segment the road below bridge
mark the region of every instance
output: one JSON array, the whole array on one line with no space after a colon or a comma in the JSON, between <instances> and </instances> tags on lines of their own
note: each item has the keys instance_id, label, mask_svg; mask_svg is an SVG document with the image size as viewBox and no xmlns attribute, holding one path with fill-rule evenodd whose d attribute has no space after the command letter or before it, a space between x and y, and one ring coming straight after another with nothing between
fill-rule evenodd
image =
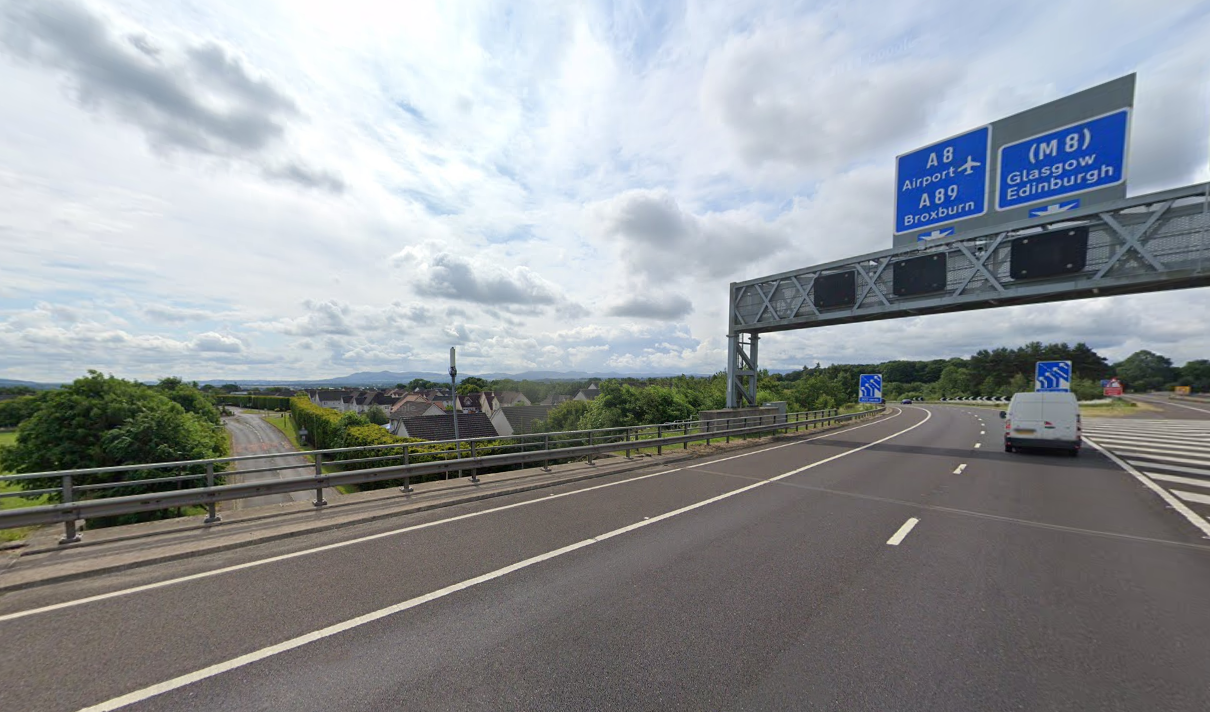
<instances>
[{"instance_id":1,"label":"road below bridge","mask_svg":"<svg viewBox=\"0 0 1210 712\"><path fill-rule=\"evenodd\" d=\"M238 462L235 471L227 475L230 482L247 482L309 476L314 474L314 465L305 456L292 454L296 449L286 436L258 413L232 408L234 415L224 418L224 423L232 436L232 455L256 455L274 453L284 453L275 457ZM303 491L233 500L223 504L223 509L243 509L314 500L314 491ZM240 472L246 469L277 468L267 472ZM325 490L325 498L335 496L335 490Z\"/></svg>"},{"instance_id":2,"label":"road below bridge","mask_svg":"<svg viewBox=\"0 0 1210 712\"><path fill-rule=\"evenodd\" d=\"M1210 544L1199 529L1095 449L1076 457L1003 453L998 413L974 408L897 406L879 421L758 449L451 507L77 583L12 592L0 600L6 709L248 710L683 709L815 710L1204 710L1210 708L1210 614Z\"/></svg>"}]
</instances>

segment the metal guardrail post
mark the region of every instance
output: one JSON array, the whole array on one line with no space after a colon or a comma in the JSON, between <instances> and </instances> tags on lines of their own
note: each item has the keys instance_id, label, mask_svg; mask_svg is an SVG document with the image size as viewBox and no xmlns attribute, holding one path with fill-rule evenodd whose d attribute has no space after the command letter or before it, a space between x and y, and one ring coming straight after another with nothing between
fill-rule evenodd
<instances>
[{"instance_id":1,"label":"metal guardrail post","mask_svg":"<svg viewBox=\"0 0 1210 712\"><path fill-rule=\"evenodd\" d=\"M410 475L405 474L404 481L404 486L399 490L404 493L411 493L414 491L410 486ZM405 444L404 447L404 466L409 467L409 456L410 446Z\"/></svg>"},{"instance_id":2,"label":"metal guardrail post","mask_svg":"<svg viewBox=\"0 0 1210 712\"><path fill-rule=\"evenodd\" d=\"M471 476L469 481L474 484L478 484L480 481L477 476L477 468L473 468L471 471ZM470 440L470 451L472 460L476 458L475 440Z\"/></svg>"},{"instance_id":3,"label":"metal guardrail post","mask_svg":"<svg viewBox=\"0 0 1210 712\"><path fill-rule=\"evenodd\" d=\"M544 436L544 450L548 455L550 450L550 437L548 432ZM543 462L543 471L548 472L550 471L549 461L549 457Z\"/></svg>"},{"instance_id":4,"label":"metal guardrail post","mask_svg":"<svg viewBox=\"0 0 1210 712\"><path fill-rule=\"evenodd\" d=\"M663 428L662 424L657 425L657 439L661 444L657 444L657 455L662 455L662 439Z\"/></svg>"},{"instance_id":5,"label":"metal guardrail post","mask_svg":"<svg viewBox=\"0 0 1210 712\"><path fill-rule=\"evenodd\" d=\"M630 439L629 436L630 430L628 426L624 431L623 435L624 441L628 443ZM631 449L628 447L625 452L625 456L627 459L631 459Z\"/></svg>"},{"instance_id":6,"label":"metal guardrail post","mask_svg":"<svg viewBox=\"0 0 1210 712\"><path fill-rule=\"evenodd\" d=\"M207 504L208 511L208 515L204 521L205 524L211 524L220 522L222 518L217 515L216 509L216 505L213 501ZM214 463L207 463L206 472L206 487L211 489L214 485L215 474L214 471Z\"/></svg>"},{"instance_id":7,"label":"metal guardrail post","mask_svg":"<svg viewBox=\"0 0 1210 712\"><path fill-rule=\"evenodd\" d=\"M687 437L689 433L689 426L687 420L684 424L684 435ZM687 451L689 442L686 440L683 444L683 449Z\"/></svg>"},{"instance_id":8,"label":"metal guardrail post","mask_svg":"<svg viewBox=\"0 0 1210 712\"><path fill-rule=\"evenodd\" d=\"M64 523L65 525L65 536L58 542L61 545L80 542L81 538L77 531L75 519L70 519ZM72 475L67 474L62 476L62 502L69 505L73 500L73 488Z\"/></svg>"},{"instance_id":9,"label":"metal guardrail post","mask_svg":"<svg viewBox=\"0 0 1210 712\"><path fill-rule=\"evenodd\" d=\"M588 436L588 443L589 447L594 447L594 431L590 430ZM589 465L593 465L593 459L594 461L593 453L590 451L588 455L587 461Z\"/></svg>"},{"instance_id":10,"label":"metal guardrail post","mask_svg":"<svg viewBox=\"0 0 1210 712\"><path fill-rule=\"evenodd\" d=\"M322 487L317 486L315 492L316 492L316 496L312 503L316 507L326 506L327 504L323 497ZM322 476L322 453L317 452L315 456L315 476L317 480Z\"/></svg>"}]
</instances>

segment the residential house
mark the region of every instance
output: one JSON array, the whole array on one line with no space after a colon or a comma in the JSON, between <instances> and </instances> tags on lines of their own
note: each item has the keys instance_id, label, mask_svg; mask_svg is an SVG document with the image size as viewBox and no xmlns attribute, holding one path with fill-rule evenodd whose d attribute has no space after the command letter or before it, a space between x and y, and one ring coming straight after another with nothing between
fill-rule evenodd
<instances>
[{"instance_id":1,"label":"residential house","mask_svg":"<svg viewBox=\"0 0 1210 712\"><path fill-rule=\"evenodd\" d=\"M389 413L392 418L413 417L424 415L439 415L445 413L444 409L426 399L418 393L409 393L395 402Z\"/></svg>"},{"instance_id":2,"label":"residential house","mask_svg":"<svg viewBox=\"0 0 1210 712\"><path fill-rule=\"evenodd\" d=\"M550 394L540 402L540 405L557 405L572 400L572 396L559 394Z\"/></svg>"},{"instance_id":3,"label":"residential house","mask_svg":"<svg viewBox=\"0 0 1210 712\"><path fill-rule=\"evenodd\" d=\"M432 441L445 441L454 440L454 415L446 413L440 415L431 415L393 419L391 433L401 437L409 437ZM487 415L480 413L460 413L457 417L459 439L476 438L496 438L498 435Z\"/></svg>"},{"instance_id":4,"label":"residential house","mask_svg":"<svg viewBox=\"0 0 1210 712\"><path fill-rule=\"evenodd\" d=\"M457 396L457 411L464 413L479 413L483 412L482 404L479 397L481 395L477 393L476 394L462 395Z\"/></svg>"},{"instance_id":5,"label":"residential house","mask_svg":"<svg viewBox=\"0 0 1210 712\"><path fill-rule=\"evenodd\" d=\"M318 392L311 400L321 407L333 409L344 412L344 400L352 395L350 392L341 390L327 390Z\"/></svg>"},{"instance_id":6,"label":"residential house","mask_svg":"<svg viewBox=\"0 0 1210 712\"><path fill-rule=\"evenodd\" d=\"M599 394L599 389L596 384L591 384L586 388L582 389L574 396L573 400L586 401L593 401Z\"/></svg>"},{"instance_id":7,"label":"residential house","mask_svg":"<svg viewBox=\"0 0 1210 712\"><path fill-rule=\"evenodd\" d=\"M545 419L554 406L546 405L518 405L497 409L490 417L491 423L500 436L510 436L530 433L534 424L539 421Z\"/></svg>"}]
</instances>

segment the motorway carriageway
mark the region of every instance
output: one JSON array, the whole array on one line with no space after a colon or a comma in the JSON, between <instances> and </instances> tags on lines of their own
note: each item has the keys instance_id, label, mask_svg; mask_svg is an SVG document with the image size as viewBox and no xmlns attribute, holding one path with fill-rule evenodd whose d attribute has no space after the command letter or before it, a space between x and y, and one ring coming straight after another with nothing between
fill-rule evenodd
<instances>
[{"instance_id":1,"label":"motorway carriageway","mask_svg":"<svg viewBox=\"0 0 1210 712\"><path fill-rule=\"evenodd\" d=\"M1078 457L1003 453L1000 421L995 410L909 406L876 421L755 450L505 497L83 581L14 592L0 598L0 664L6 670L2 709L24 710L749 709L892 710L1123 709L1204 710L1210 708L1210 541L1155 493L1095 450Z\"/></svg>"}]
</instances>

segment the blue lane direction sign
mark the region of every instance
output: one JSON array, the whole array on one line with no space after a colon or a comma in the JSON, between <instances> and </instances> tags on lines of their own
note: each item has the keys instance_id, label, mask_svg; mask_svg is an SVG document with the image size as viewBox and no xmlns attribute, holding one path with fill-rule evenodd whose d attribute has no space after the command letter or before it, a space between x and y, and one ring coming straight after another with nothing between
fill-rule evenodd
<instances>
[{"instance_id":1,"label":"blue lane direction sign","mask_svg":"<svg viewBox=\"0 0 1210 712\"><path fill-rule=\"evenodd\" d=\"M991 136L991 126L984 126L897 157L896 170L896 213L895 234L910 232L985 214L987 210Z\"/></svg>"},{"instance_id":2,"label":"blue lane direction sign","mask_svg":"<svg viewBox=\"0 0 1210 712\"><path fill-rule=\"evenodd\" d=\"M882 374L862 374L859 378L859 403L873 403L877 404L882 402Z\"/></svg>"},{"instance_id":3,"label":"blue lane direction sign","mask_svg":"<svg viewBox=\"0 0 1210 712\"><path fill-rule=\"evenodd\" d=\"M1070 392L1072 373L1071 361L1038 361L1036 365L1035 392Z\"/></svg>"},{"instance_id":4,"label":"blue lane direction sign","mask_svg":"<svg viewBox=\"0 0 1210 712\"><path fill-rule=\"evenodd\" d=\"M996 194L996 210L1003 210L1045 201L1053 202L1064 197L1119 184L1125 181L1127 145L1129 130L1130 108L1119 110L1008 144L1000 148L998 159L998 182Z\"/></svg>"}]
</instances>

